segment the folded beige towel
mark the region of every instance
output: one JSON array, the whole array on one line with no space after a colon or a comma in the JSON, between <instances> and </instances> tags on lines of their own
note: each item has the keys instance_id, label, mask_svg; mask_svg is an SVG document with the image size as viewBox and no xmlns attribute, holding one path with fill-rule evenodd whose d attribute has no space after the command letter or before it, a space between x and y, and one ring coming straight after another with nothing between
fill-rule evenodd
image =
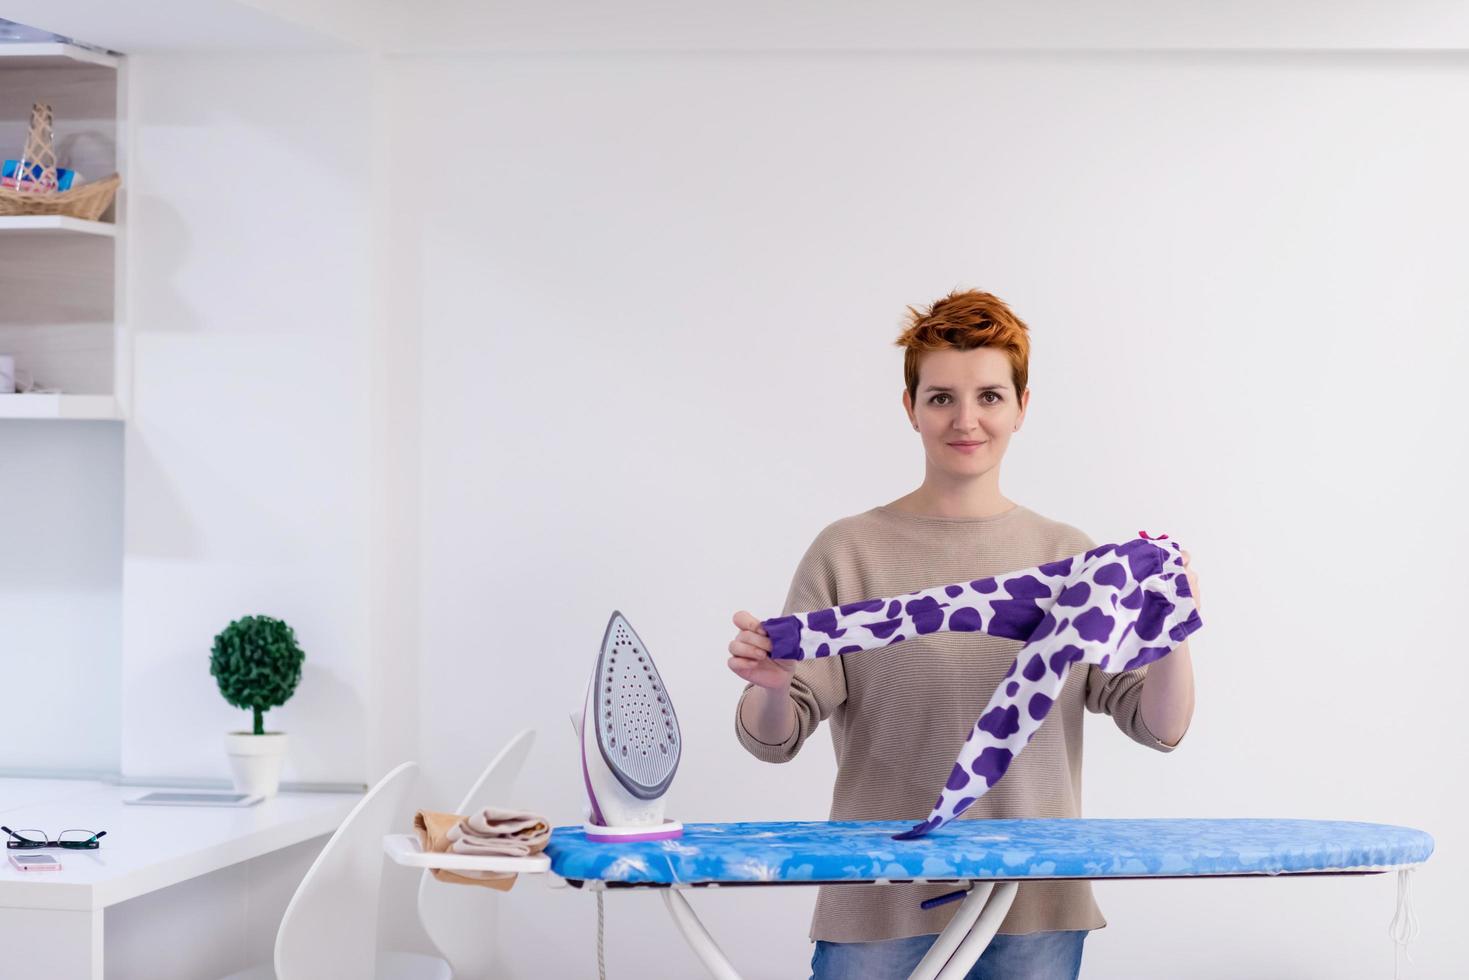
<instances>
[{"instance_id":1,"label":"folded beige towel","mask_svg":"<svg viewBox=\"0 0 1469 980\"><path fill-rule=\"evenodd\" d=\"M465 818L460 815L419 810L415 815L414 826L423 850L430 852L447 852L451 850L450 832ZM515 873L465 870L467 871L454 871L443 869L430 869L435 878L446 882L486 886L506 892L513 886L516 877Z\"/></svg>"},{"instance_id":2,"label":"folded beige towel","mask_svg":"<svg viewBox=\"0 0 1469 980\"><path fill-rule=\"evenodd\" d=\"M533 813L490 806L461 820L447 832L451 851L465 854L521 857L540 852L546 845L550 836L550 827L545 818Z\"/></svg>"}]
</instances>

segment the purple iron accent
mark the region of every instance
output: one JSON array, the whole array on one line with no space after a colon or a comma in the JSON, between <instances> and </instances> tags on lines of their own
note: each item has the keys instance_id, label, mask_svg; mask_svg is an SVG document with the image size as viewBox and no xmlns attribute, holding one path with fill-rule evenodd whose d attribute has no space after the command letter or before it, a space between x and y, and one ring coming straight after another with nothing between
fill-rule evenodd
<instances>
[{"instance_id":1,"label":"purple iron accent","mask_svg":"<svg viewBox=\"0 0 1469 980\"><path fill-rule=\"evenodd\" d=\"M579 739L580 745L579 749L583 778L590 805L592 822L602 825L606 825L592 787L587 767L584 739ZM582 725L586 725L586 719L584 715Z\"/></svg>"},{"instance_id":2,"label":"purple iron accent","mask_svg":"<svg viewBox=\"0 0 1469 980\"><path fill-rule=\"evenodd\" d=\"M621 843L655 841L659 840L676 839L683 836L683 829L681 825L672 828L652 830L645 833L630 835L602 835L588 829L584 829L587 840L600 843Z\"/></svg>"}]
</instances>

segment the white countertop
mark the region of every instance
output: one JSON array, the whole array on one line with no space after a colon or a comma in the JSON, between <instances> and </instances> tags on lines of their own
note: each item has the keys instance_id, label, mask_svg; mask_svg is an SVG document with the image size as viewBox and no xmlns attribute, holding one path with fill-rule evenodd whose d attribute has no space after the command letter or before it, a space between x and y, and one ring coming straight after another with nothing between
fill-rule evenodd
<instances>
[{"instance_id":1,"label":"white countertop","mask_svg":"<svg viewBox=\"0 0 1469 980\"><path fill-rule=\"evenodd\" d=\"M108 832L97 850L50 849L8 850L0 868L0 907L43 909L99 909L175 883L333 832L362 795L355 793L283 793L247 808L152 806L126 805L123 800L148 792L148 788L80 780L0 779L0 822L14 829L33 828L46 831L52 837L69 828ZM12 853L56 855L63 867L57 872L21 872L7 861Z\"/></svg>"}]
</instances>

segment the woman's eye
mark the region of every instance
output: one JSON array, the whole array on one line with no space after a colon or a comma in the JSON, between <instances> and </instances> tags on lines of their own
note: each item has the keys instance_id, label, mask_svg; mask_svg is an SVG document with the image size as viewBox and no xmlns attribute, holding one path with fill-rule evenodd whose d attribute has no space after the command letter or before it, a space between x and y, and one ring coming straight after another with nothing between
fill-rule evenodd
<instances>
[{"instance_id":1,"label":"woman's eye","mask_svg":"<svg viewBox=\"0 0 1469 980\"><path fill-rule=\"evenodd\" d=\"M986 404L992 405L997 403L1003 401L1003 397L997 392L991 390L981 393L981 400ZM940 404L939 399L946 399L950 397L947 393L940 393L933 396L929 399L929 404Z\"/></svg>"}]
</instances>

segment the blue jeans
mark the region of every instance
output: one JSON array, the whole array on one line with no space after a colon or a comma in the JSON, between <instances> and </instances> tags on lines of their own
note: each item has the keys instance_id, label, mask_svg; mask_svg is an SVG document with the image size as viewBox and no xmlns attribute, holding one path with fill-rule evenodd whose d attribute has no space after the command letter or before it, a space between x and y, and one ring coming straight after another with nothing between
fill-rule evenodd
<instances>
[{"instance_id":1,"label":"blue jeans","mask_svg":"<svg viewBox=\"0 0 1469 980\"><path fill-rule=\"evenodd\" d=\"M966 976L966 980L1077 980L1087 931L1051 931L1019 935L997 934ZM906 980L936 939L934 934L885 941L849 943L817 941L811 964L814 980Z\"/></svg>"}]
</instances>

